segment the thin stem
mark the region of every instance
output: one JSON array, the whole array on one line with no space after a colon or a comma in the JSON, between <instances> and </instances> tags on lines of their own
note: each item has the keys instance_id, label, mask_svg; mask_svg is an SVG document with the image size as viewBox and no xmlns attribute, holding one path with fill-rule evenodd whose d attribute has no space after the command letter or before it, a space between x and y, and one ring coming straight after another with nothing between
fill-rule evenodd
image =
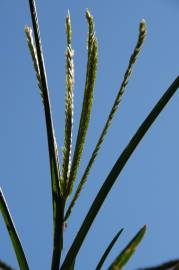
<instances>
[{"instance_id":1,"label":"thin stem","mask_svg":"<svg viewBox=\"0 0 179 270\"><path fill-rule=\"evenodd\" d=\"M38 60L39 68L40 72L42 89L44 105L47 132L49 155L50 160L51 176L52 195L53 207L53 212L54 234L53 252L52 261L52 269L57 270L59 269L61 253L63 246L63 226L64 206L64 202L61 195L60 184L60 173L58 157L57 146L54 131L49 96L48 86L43 55L39 27L37 14L35 0L29 0L29 4L30 8L35 40Z\"/></svg>"}]
</instances>

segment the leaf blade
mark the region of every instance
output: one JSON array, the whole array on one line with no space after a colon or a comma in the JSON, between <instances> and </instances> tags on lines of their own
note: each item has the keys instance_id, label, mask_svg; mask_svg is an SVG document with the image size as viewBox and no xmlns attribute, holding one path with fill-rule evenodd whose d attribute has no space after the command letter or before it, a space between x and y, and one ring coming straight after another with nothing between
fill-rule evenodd
<instances>
[{"instance_id":1,"label":"leaf blade","mask_svg":"<svg viewBox=\"0 0 179 270\"><path fill-rule=\"evenodd\" d=\"M163 95L143 122L139 128L121 154L108 175L96 197L91 206L77 234L68 252L61 268L61 270L69 269L68 268L71 263L71 260L76 257L87 234L103 203L111 189L125 165L137 146L140 142L150 127L156 119L160 113L179 87L179 75Z\"/></svg>"},{"instance_id":2,"label":"leaf blade","mask_svg":"<svg viewBox=\"0 0 179 270\"><path fill-rule=\"evenodd\" d=\"M4 262L5 261L0 260L0 269L5 270L16 270L10 266Z\"/></svg>"},{"instance_id":3,"label":"leaf blade","mask_svg":"<svg viewBox=\"0 0 179 270\"><path fill-rule=\"evenodd\" d=\"M179 259L175 259L177 260L172 260L161 264L156 266L148 267L140 268L137 270L167 270L172 268L172 270L174 270L173 266L174 267L178 265L176 264L179 264Z\"/></svg>"},{"instance_id":4,"label":"leaf blade","mask_svg":"<svg viewBox=\"0 0 179 270\"><path fill-rule=\"evenodd\" d=\"M128 261L131 257L135 251L137 247L143 238L146 231L146 224L145 226L140 229L140 230L127 246L119 255L110 266L108 269L109 270L118 270L122 269L122 268Z\"/></svg>"},{"instance_id":5,"label":"leaf blade","mask_svg":"<svg viewBox=\"0 0 179 270\"><path fill-rule=\"evenodd\" d=\"M5 223L11 240L16 256L17 260L18 260L19 266L21 270L29 270L29 268L25 254L19 237L17 232L12 218L6 201L2 190L0 187L0 209Z\"/></svg>"},{"instance_id":6,"label":"leaf blade","mask_svg":"<svg viewBox=\"0 0 179 270\"><path fill-rule=\"evenodd\" d=\"M103 254L95 270L100 270L104 263L106 259L113 247L116 242L123 231L123 229L121 229L115 236L110 243Z\"/></svg>"}]
</instances>

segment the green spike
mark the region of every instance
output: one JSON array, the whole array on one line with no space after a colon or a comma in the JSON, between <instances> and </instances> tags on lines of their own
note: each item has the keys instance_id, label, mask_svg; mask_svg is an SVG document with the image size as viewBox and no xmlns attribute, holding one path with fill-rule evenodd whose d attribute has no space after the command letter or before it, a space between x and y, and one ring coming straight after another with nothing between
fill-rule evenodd
<instances>
[{"instance_id":1,"label":"green spike","mask_svg":"<svg viewBox=\"0 0 179 270\"><path fill-rule=\"evenodd\" d=\"M129 260L134 253L137 247L143 238L146 231L146 224L136 235L127 246L117 257L108 269L109 270L121 270L122 268Z\"/></svg>"},{"instance_id":2,"label":"green spike","mask_svg":"<svg viewBox=\"0 0 179 270\"><path fill-rule=\"evenodd\" d=\"M73 57L74 53L71 46L71 39L72 33L71 28L71 24L69 12L68 13L66 20L66 29L67 39L66 60L66 87L65 108L65 126L64 139L63 154L62 169L61 180L61 184L63 191L63 195L65 199L70 169L71 167L71 156L72 138L73 116L73 99L74 77L74 68Z\"/></svg>"},{"instance_id":3,"label":"green spike","mask_svg":"<svg viewBox=\"0 0 179 270\"><path fill-rule=\"evenodd\" d=\"M84 95L81 115L80 120L77 137L72 163L69 179L69 180L66 197L67 196L72 192L74 182L76 178L77 173L81 158L84 146L87 131L89 124L92 106L93 100L94 85L95 83L97 66L98 54L98 49L96 37L94 35L94 24L93 19L90 19L90 21L88 20L89 25L88 44L89 42L88 51L88 55L87 68L86 79ZM92 36L93 38L90 37Z\"/></svg>"},{"instance_id":4,"label":"green spike","mask_svg":"<svg viewBox=\"0 0 179 270\"><path fill-rule=\"evenodd\" d=\"M113 105L106 122L100 136L98 141L93 152L86 168L81 179L76 191L73 197L65 215L65 220L67 220L70 215L71 212L73 207L74 207L75 203L78 198L83 187L87 180L88 176L100 149L111 123L118 108L121 101L121 98L123 94L131 74L132 68L135 62L140 51L146 35L146 27L145 22L146 21L142 20L139 27L139 34L136 46L130 58L128 66L124 76L124 78L121 85ZM87 13L88 15L89 21L90 23L91 18L89 14Z\"/></svg>"}]
</instances>

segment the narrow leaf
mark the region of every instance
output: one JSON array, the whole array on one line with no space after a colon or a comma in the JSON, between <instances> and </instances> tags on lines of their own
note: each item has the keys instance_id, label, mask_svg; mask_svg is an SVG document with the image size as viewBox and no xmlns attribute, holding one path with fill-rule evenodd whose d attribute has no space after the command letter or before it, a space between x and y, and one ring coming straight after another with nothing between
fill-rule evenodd
<instances>
[{"instance_id":1,"label":"narrow leaf","mask_svg":"<svg viewBox=\"0 0 179 270\"><path fill-rule=\"evenodd\" d=\"M124 78L118 92L113 105L101 134L97 143L90 159L82 177L75 193L65 215L65 220L67 220L70 215L70 214L81 191L86 181L93 164L97 156L101 146L103 142L114 116L118 108L121 101L121 98L123 94L132 72L132 68L135 63L135 62L140 51L146 35L146 29L145 22L143 19L140 24L139 31L139 35L136 46L130 58L128 66L124 76Z\"/></svg>"},{"instance_id":2,"label":"narrow leaf","mask_svg":"<svg viewBox=\"0 0 179 270\"><path fill-rule=\"evenodd\" d=\"M138 270L167 270L172 268L178 265L176 264L179 264L179 259L177 259L175 260L169 261L159 265L150 267L139 268Z\"/></svg>"},{"instance_id":3,"label":"narrow leaf","mask_svg":"<svg viewBox=\"0 0 179 270\"><path fill-rule=\"evenodd\" d=\"M122 170L136 148L148 130L171 98L179 87L179 77L177 77L170 87L167 90L154 107L150 113L139 128L123 151L110 172L101 188L92 204L73 242L67 254L61 269L62 270L68 269L71 264L71 262L77 255L86 236L92 224L102 205L107 196Z\"/></svg>"},{"instance_id":4,"label":"narrow leaf","mask_svg":"<svg viewBox=\"0 0 179 270\"><path fill-rule=\"evenodd\" d=\"M172 270L179 270L179 263L177 263Z\"/></svg>"},{"instance_id":5,"label":"narrow leaf","mask_svg":"<svg viewBox=\"0 0 179 270\"><path fill-rule=\"evenodd\" d=\"M134 253L137 247L141 241L146 231L146 226L144 226L136 235L127 246L117 257L108 269L109 270L118 270L122 269L122 268L129 260Z\"/></svg>"},{"instance_id":6,"label":"narrow leaf","mask_svg":"<svg viewBox=\"0 0 179 270\"><path fill-rule=\"evenodd\" d=\"M0 269L5 270L14 270L14 268L13 268L1 260L0 261Z\"/></svg>"},{"instance_id":7,"label":"narrow leaf","mask_svg":"<svg viewBox=\"0 0 179 270\"><path fill-rule=\"evenodd\" d=\"M4 196L2 191L0 187L0 209L5 223L11 240L19 265L20 269L23 270L28 270L29 268L23 248L18 235L13 221ZM3 265L1 262L0 266Z\"/></svg>"},{"instance_id":8,"label":"narrow leaf","mask_svg":"<svg viewBox=\"0 0 179 270\"><path fill-rule=\"evenodd\" d=\"M100 270L104 263L106 259L113 247L119 237L123 231L123 229L121 229L115 236L112 241L111 241L109 245L102 256L96 268L96 270Z\"/></svg>"},{"instance_id":9,"label":"narrow leaf","mask_svg":"<svg viewBox=\"0 0 179 270\"><path fill-rule=\"evenodd\" d=\"M96 77L97 63L98 51L97 42L94 31L94 23L93 18L89 12L89 11L86 12L86 16L88 23L89 27L88 42L88 57L87 66L86 79L84 95L83 100L82 110L80 120L77 137L74 153L73 157L71 170L70 173L68 187L67 192L67 196L70 194L73 188L73 184L76 178L77 172L80 162L84 146L85 140L90 119L91 111L92 107L93 99L94 86Z\"/></svg>"},{"instance_id":10,"label":"narrow leaf","mask_svg":"<svg viewBox=\"0 0 179 270\"><path fill-rule=\"evenodd\" d=\"M50 103L48 86L46 73L43 55L40 34L37 14L35 0L29 0L29 3L32 21L34 33L36 49L39 69L40 73L40 82L43 98L44 107L46 123L48 144L50 164L51 174L52 197L53 207L53 214L54 242L53 246L52 269L54 270L58 270L59 268L62 246L63 248L63 226L64 206L64 202L61 195L60 180L60 173L58 155L58 151L53 125L51 109Z\"/></svg>"},{"instance_id":11,"label":"narrow leaf","mask_svg":"<svg viewBox=\"0 0 179 270\"><path fill-rule=\"evenodd\" d=\"M71 157L72 137L73 115L73 98L74 76L74 68L73 57L74 53L71 46L71 39L72 33L71 28L70 15L68 12L68 16L66 18L66 28L67 40L66 61L66 87L65 108L65 128L64 137L63 156L61 181L62 183L63 194L65 197L67 185L71 164Z\"/></svg>"}]
</instances>

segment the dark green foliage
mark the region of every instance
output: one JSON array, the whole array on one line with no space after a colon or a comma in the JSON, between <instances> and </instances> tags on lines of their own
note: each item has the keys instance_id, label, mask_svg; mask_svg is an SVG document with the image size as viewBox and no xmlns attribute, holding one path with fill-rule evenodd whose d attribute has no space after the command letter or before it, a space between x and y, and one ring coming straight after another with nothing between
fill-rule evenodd
<instances>
[{"instance_id":1,"label":"dark green foliage","mask_svg":"<svg viewBox=\"0 0 179 270\"><path fill-rule=\"evenodd\" d=\"M178 260L174 260L167 262L164 263L156 266L143 268L137 269L140 270L167 270L172 268L174 270L173 266L174 267L178 265L176 264L179 264L179 260L177 259Z\"/></svg>"},{"instance_id":2,"label":"dark green foliage","mask_svg":"<svg viewBox=\"0 0 179 270\"><path fill-rule=\"evenodd\" d=\"M0 269L5 270L14 270L14 269L2 261L0 261Z\"/></svg>"},{"instance_id":3,"label":"dark green foliage","mask_svg":"<svg viewBox=\"0 0 179 270\"><path fill-rule=\"evenodd\" d=\"M25 254L24 253L23 248L18 235L14 224L8 208L5 198L1 189L0 190L0 210L4 219L5 224L11 240L19 265L20 269L23 270L27 270L29 269ZM3 267L6 265L2 263L1 262L1 267Z\"/></svg>"}]
</instances>

